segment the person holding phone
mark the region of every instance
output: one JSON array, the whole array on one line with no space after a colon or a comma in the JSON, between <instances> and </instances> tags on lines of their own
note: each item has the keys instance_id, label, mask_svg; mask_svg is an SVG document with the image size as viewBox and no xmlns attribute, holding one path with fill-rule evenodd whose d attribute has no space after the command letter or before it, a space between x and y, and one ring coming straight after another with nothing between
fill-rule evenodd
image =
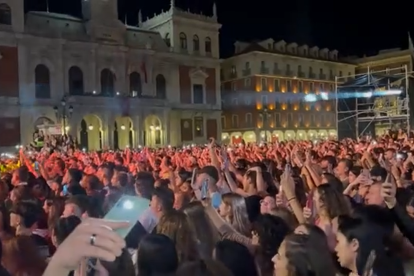
<instances>
[{"instance_id":1,"label":"person holding phone","mask_svg":"<svg viewBox=\"0 0 414 276\"><path fill-rule=\"evenodd\" d=\"M71 271L77 270L85 259L98 259L102 261L113 262L117 257L121 256L126 245L125 240L114 231L115 230L129 227L129 223L120 221L109 221L101 219L97 219L87 218L61 243L56 252L51 259L43 276L69 275Z\"/></svg>"}]
</instances>

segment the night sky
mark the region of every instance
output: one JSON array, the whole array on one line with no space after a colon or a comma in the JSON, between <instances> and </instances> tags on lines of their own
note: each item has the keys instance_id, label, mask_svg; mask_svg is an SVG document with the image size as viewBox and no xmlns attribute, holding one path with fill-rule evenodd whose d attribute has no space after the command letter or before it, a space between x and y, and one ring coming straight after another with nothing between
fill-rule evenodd
<instances>
[{"instance_id":1,"label":"night sky","mask_svg":"<svg viewBox=\"0 0 414 276\"><path fill-rule=\"evenodd\" d=\"M279 40L283 39L287 41L319 46L338 50L343 54L373 54L380 49L400 47L407 47L407 34L409 30L414 38L414 12L409 13L413 8L408 1L399 0L387 1L359 0L338 1L320 0L264 0L244 1L216 0L218 11L219 21L223 26L221 30L221 57L229 57L233 50L233 44L235 40L247 41L264 39L270 37ZM170 0L119 0L119 18L123 20L127 16L129 25L136 25L138 10L142 10L143 17L151 16L155 13L168 9ZM64 13L76 16L81 16L81 0L25 0L25 11L32 10L45 11L48 3L50 12ZM177 7L209 15L212 11L213 0L175 0Z\"/></svg>"}]
</instances>

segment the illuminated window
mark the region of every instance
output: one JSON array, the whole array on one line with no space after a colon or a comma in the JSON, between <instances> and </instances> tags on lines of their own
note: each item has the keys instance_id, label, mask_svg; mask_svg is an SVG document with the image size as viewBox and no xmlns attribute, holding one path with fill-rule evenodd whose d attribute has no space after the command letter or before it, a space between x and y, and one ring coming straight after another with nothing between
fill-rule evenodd
<instances>
[{"instance_id":1,"label":"illuminated window","mask_svg":"<svg viewBox=\"0 0 414 276\"><path fill-rule=\"evenodd\" d=\"M202 117L195 117L194 120L195 132L195 136L198 137L203 137L204 135L204 118Z\"/></svg>"}]
</instances>

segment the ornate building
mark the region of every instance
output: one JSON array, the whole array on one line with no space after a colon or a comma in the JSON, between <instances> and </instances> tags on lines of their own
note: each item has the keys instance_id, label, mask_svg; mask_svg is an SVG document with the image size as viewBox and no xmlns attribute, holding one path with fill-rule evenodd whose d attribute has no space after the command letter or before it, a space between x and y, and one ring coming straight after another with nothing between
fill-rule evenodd
<instances>
[{"instance_id":1,"label":"ornate building","mask_svg":"<svg viewBox=\"0 0 414 276\"><path fill-rule=\"evenodd\" d=\"M307 139L337 136L335 103L332 99L335 92L335 76L354 76L356 64L338 60L338 54L336 50L323 49L282 41L276 42L270 38L261 42L253 43L235 42L235 55L223 61L221 74L223 111L221 122L223 130L222 139L237 142L243 140L248 141L282 139ZM321 98L328 99L323 101L317 100Z\"/></svg>"},{"instance_id":2,"label":"ornate building","mask_svg":"<svg viewBox=\"0 0 414 276\"><path fill-rule=\"evenodd\" d=\"M139 26L131 26L118 21L117 0L82 0L82 18L47 12L24 12L23 0L0 0L0 134L0 148L12 147L17 143L26 144L32 141L33 132L38 128L51 132L60 130L75 136L83 147L93 150L108 147L124 148L130 146L179 145L185 143L205 143L208 137L220 136L221 101L219 75L220 66L218 33L221 26L217 21L215 5L211 16L199 15L177 9L172 1L170 9L145 20L139 13Z\"/></svg>"}]
</instances>

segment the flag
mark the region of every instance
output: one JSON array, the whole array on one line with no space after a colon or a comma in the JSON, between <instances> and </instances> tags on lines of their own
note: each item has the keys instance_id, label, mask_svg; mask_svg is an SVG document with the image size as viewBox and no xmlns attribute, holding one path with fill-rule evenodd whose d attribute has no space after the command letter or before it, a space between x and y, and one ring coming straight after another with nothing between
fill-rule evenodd
<instances>
[{"instance_id":1,"label":"flag","mask_svg":"<svg viewBox=\"0 0 414 276\"><path fill-rule=\"evenodd\" d=\"M143 74L144 78L144 82L146 83L148 82L147 75L146 63L144 62L142 62L141 66L141 70Z\"/></svg>"},{"instance_id":2,"label":"flag","mask_svg":"<svg viewBox=\"0 0 414 276\"><path fill-rule=\"evenodd\" d=\"M409 51L413 53L414 51L414 45L409 31L408 34L408 49L411 50Z\"/></svg>"}]
</instances>

